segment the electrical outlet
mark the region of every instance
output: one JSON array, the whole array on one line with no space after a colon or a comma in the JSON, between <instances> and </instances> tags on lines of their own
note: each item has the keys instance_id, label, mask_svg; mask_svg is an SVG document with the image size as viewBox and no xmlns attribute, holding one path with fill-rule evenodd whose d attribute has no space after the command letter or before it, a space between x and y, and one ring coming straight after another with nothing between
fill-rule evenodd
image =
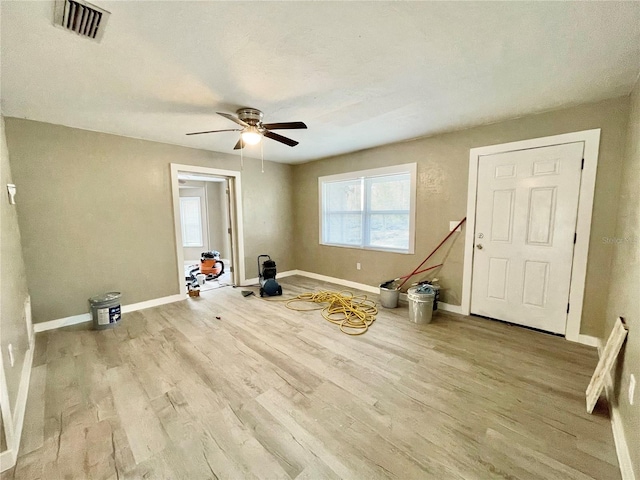
<instances>
[{"instance_id":1,"label":"electrical outlet","mask_svg":"<svg viewBox=\"0 0 640 480\"><path fill-rule=\"evenodd\" d=\"M10 362L10 366L13 367L15 362L15 361L13 353L13 348L12 344L9 344L8 347L8 353Z\"/></svg>"},{"instance_id":2,"label":"electrical outlet","mask_svg":"<svg viewBox=\"0 0 640 480\"><path fill-rule=\"evenodd\" d=\"M361 263L357 262L359 263L356 263L356 266L357 270L361 270Z\"/></svg>"},{"instance_id":3,"label":"electrical outlet","mask_svg":"<svg viewBox=\"0 0 640 480\"><path fill-rule=\"evenodd\" d=\"M629 383L628 397L630 406L631 404L632 406L634 402L634 398L636 382L635 375L631 373Z\"/></svg>"}]
</instances>

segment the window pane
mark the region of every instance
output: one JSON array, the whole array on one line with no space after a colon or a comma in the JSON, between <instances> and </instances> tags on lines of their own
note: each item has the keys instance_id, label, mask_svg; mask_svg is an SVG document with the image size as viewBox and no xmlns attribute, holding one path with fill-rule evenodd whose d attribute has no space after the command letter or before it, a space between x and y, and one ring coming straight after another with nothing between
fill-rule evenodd
<instances>
[{"instance_id":1,"label":"window pane","mask_svg":"<svg viewBox=\"0 0 640 480\"><path fill-rule=\"evenodd\" d=\"M369 192L370 211L393 210L404 210L408 211L410 208L410 189L411 185L410 178L410 174L395 175L380 177L375 177L367 179L367 184Z\"/></svg>"},{"instance_id":2,"label":"window pane","mask_svg":"<svg viewBox=\"0 0 640 480\"><path fill-rule=\"evenodd\" d=\"M324 184L324 193L325 211L329 212L362 211L362 191L360 179L327 183Z\"/></svg>"},{"instance_id":3,"label":"window pane","mask_svg":"<svg viewBox=\"0 0 640 480\"><path fill-rule=\"evenodd\" d=\"M180 204L181 220L183 244L184 247L203 247L202 233L201 212L200 197L180 197Z\"/></svg>"},{"instance_id":4,"label":"window pane","mask_svg":"<svg viewBox=\"0 0 640 480\"><path fill-rule=\"evenodd\" d=\"M340 244L345 245L362 245L362 215L359 213L328 213L325 218L325 234L324 238L326 243Z\"/></svg>"},{"instance_id":5,"label":"window pane","mask_svg":"<svg viewBox=\"0 0 640 480\"><path fill-rule=\"evenodd\" d=\"M372 246L395 249L404 250L408 249L409 245L409 212L405 213L396 213L392 214L376 213L370 215L369 220L370 240L368 246Z\"/></svg>"}]
</instances>

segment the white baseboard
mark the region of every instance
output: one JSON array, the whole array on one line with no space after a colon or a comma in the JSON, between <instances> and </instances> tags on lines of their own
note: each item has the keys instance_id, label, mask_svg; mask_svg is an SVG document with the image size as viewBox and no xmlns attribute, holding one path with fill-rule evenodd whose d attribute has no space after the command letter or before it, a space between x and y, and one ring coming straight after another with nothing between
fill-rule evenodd
<instances>
[{"instance_id":1,"label":"white baseboard","mask_svg":"<svg viewBox=\"0 0 640 480\"><path fill-rule=\"evenodd\" d=\"M121 309L122 313L127 313L163 305L167 304L172 303L186 299L186 297L180 294L175 294L177 295L173 295L150 300L128 305L124 305Z\"/></svg>"},{"instance_id":2,"label":"white baseboard","mask_svg":"<svg viewBox=\"0 0 640 480\"><path fill-rule=\"evenodd\" d=\"M35 345L34 338L29 344L29 348L26 352L21 374L18 393L13 411L10 418L4 421L11 421L12 430L11 435L6 435L7 450L0 455L0 471L5 471L14 466L17 460L25 414L31 373Z\"/></svg>"},{"instance_id":3,"label":"white baseboard","mask_svg":"<svg viewBox=\"0 0 640 480\"><path fill-rule=\"evenodd\" d=\"M348 287L372 293L379 294L379 287L369 285L342 279L335 277L328 276L300 270L292 270L278 275L278 277L282 277L294 275L298 275L314 279ZM452 305L442 302L438 302L438 309L449 312L460 314L462 314L462 306ZM406 293L400 293L400 299L406 301ZM257 284L258 278L248 280L247 282L253 281L254 279Z\"/></svg>"},{"instance_id":4,"label":"white baseboard","mask_svg":"<svg viewBox=\"0 0 640 480\"><path fill-rule=\"evenodd\" d=\"M608 402L611 418L611 425L618 459L621 473L622 480L636 480L633 468L633 464L631 459L629 447L626 441L622 419L620 415L619 409L614 397L614 386L612 377L610 372L607 372L605 379L605 394ZM596 345L600 356L604 348L604 344L602 339L597 339Z\"/></svg>"},{"instance_id":5,"label":"white baseboard","mask_svg":"<svg viewBox=\"0 0 640 480\"><path fill-rule=\"evenodd\" d=\"M452 313L461 314L462 316L462 307L457 305L453 305L439 301L438 301L437 305L437 309L440 310ZM407 293L400 293L399 299L403 301L407 301Z\"/></svg>"},{"instance_id":6,"label":"white baseboard","mask_svg":"<svg viewBox=\"0 0 640 480\"><path fill-rule=\"evenodd\" d=\"M300 274L298 270L290 270L288 271L283 272L277 275L281 278L292 276ZM257 282L257 277L256 280Z\"/></svg>"},{"instance_id":7,"label":"white baseboard","mask_svg":"<svg viewBox=\"0 0 640 480\"><path fill-rule=\"evenodd\" d=\"M28 342L30 345L33 341L34 330L32 322L31 300L28 294L24 303L24 310L26 325L28 336Z\"/></svg>"},{"instance_id":8,"label":"white baseboard","mask_svg":"<svg viewBox=\"0 0 640 480\"><path fill-rule=\"evenodd\" d=\"M91 313L85 313L77 315L59 319L34 324L33 326L36 333L55 329L78 324L88 322L92 320ZM128 305L122 306L121 313L127 313L148 308L150 308L186 299L186 296L179 294L168 296L150 300Z\"/></svg>"},{"instance_id":9,"label":"white baseboard","mask_svg":"<svg viewBox=\"0 0 640 480\"><path fill-rule=\"evenodd\" d=\"M26 409L33 359L35 347L35 342L33 342L26 354L21 375L21 378L15 408L13 420L14 424L14 442L13 446L14 456L14 466L18 456L18 452L21 440L22 431Z\"/></svg>"},{"instance_id":10,"label":"white baseboard","mask_svg":"<svg viewBox=\"0 0 640 480\"><path fill-rule=\"evenodd\" d=\"M0 472L11 468L15 463L15 456L13 448L15 434L13 430L14 424L11 420L13 416L10 407L10 402L3 361L4 357L1 346L0 344L0 410L2 414L4 432L7 448L0 455Z\"/></svg>"},{"instance_id":11,"label":"white baseboard","mask_svg":"<svg viewBox=\"0 0 640 480\"><path fill-rule=\"evenodd\" d=\"M298 275L317 280L344 286L372 293L379 293L379 287L375 287L370 285L360 283L333 277L318 274L311 272L296 270L296 274Z\"/></svg>"},{"instance_id":12,"label":"white baseboard","mask_svg":"<svg viewBox=\"0 0 640 480\"><path fill-rule=\"evenodd\" d=\"M362 290L378 293L378 288L363 284L337 278L299 270L290 270L281 273L277 273L277 278L283 278L291 276L298 275L318 280L359 289ZM257 285L259 281L258 277L245 279L245 286Z\"/></svg>"},{"instance_id":13,"label":"white baseboard","mask_svg":"<svg viewBox=\"0 0 640 480\"><path fill-rule=\"evenodd\" d=\"M438 310L440 310L452 313L463 315L462 308L460 305L453 305L438 301L437 306Z\"/></svg>"},{"instance_id":14,"label":"white baseboard","mask_svg":"<svg viewBox=\"0 0 640 480\"><path fill-rule=\"evenodd\" d=\"M0 472L3 472L11 468L15 465L17 459L15 457L14 450L9 448L0 453Z\"/></svg>"},{"instance_id":15,"label":"white baseboard","mask_svg":"<svg viewBox=\"0 0 640 480\"><path fill-rule=\"evenodd\" d=\"M290 271L278 272L277 274L277 278L284 278L286 277L300 274L298 270L288 270ZM245 279L242 286L248 286L257 285L259 281L258 277L254 277L254 278Z\"/></svg>"},{"instance_id":16,"label":"white baseboard","mask_svg":"<svg viewBox=\"0 0 640 480\"><path fill-rule=\"evenodd\" d=\"M593 347L598 347L600 342L599 338L588 335L580 334L575 339L567 338L568 340L572 341Z\"/></svg>"},{"instance_id":17,"label":"white baseboard","mask_svg":"<svg viewBox=\"0 0 640 480\"><path fill-rule=\"evenodd\" d=\"M91 321L92 318L90 313L86 313L77 315L63 318L34 324L34 331L37 333L45 331L50 330L56 329L87 322Z\"/></svg>"}]
</instances>

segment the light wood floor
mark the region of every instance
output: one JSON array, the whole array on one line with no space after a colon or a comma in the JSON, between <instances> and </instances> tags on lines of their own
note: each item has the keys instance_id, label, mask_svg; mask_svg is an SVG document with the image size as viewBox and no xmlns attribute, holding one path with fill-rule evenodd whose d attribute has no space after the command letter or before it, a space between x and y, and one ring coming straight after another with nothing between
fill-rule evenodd
<instances>
[{"instance_id":1,"label":"light wood floor","mask_svg":"<svg viewBox=\"0 0 640 480\"><path fill-rule=\"evenodd\" d=\"M483 319L439 313L431 325L417 326L408 321L407 307L382 311L368 333L359 337L346 336L316 312L294 313L279 303L241 296L240 289L225 288L203 293L203 297L125 315L117 329L98 332L76 328L38 334L21 451L16 467L2 475L2 479L89 479L325 478L366 479L384 478L467 479L620 479L608 415L601 405L594 416L585 413L584 391L597 361L596 351L552 336ZM282 279L285 295L322 288L342 289L300 277Z\"/></svg>"}]
</instances>

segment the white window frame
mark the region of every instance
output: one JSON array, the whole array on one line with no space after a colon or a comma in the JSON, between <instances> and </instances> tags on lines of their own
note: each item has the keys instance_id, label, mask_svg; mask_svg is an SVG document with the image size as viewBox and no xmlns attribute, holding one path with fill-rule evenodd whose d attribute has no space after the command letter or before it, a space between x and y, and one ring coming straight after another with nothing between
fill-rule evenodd
<instances>
[{"instance_id":1,"label":"white window frame","mask_svg":"<svg viewBox=\"0 0 640 480\"><path fill-rule=\"evenodd\" d=\"M204 245L204 239L202 219L202 202L201 197L197 196L180 196L181 231L182 229L183 248L202 248ZM199 243L193 243L187 244L186 241L187 238L185 226L185 221L183 209L183 204L187 205L188 201L192 203L197 204L198 208L198 222L200 226L200 239ZM197 199L197 202L193 201Z\"/></svg>"},{"instance_id":2,"label":"white window frame","mask_svg":"<svg viewBox=\"0 0 640 480\"><path fill-rule=\"evenodd\" d=\"M417 163L404 164L378 168L318 177L319 219L319 244L328 246L346 248L370 250L406 254L414 254L415 248L416 203L416 191ZM324 242L323 237L324 220L323 203L323 184L327 182L334 182L393 175L410 173L410 199L409 222L409 246L407 250L402 250L372 246L359 246L329 243Z\"/></svg>"}]
</instances>

